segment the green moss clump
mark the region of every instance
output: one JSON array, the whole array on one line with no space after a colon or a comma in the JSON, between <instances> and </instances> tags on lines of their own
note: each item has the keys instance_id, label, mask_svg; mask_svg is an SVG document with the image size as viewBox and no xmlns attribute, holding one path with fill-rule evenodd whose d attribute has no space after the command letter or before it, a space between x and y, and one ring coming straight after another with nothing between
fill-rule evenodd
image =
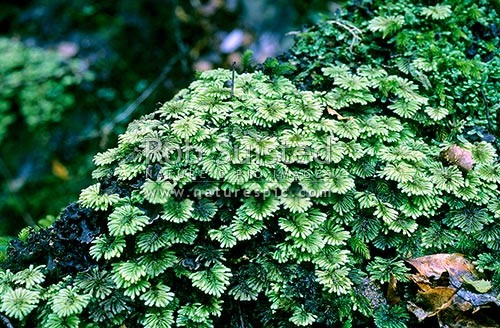
<instances>
[{"instance_id":1,"label":"green moss clump","mask_svg":"<svg viewBox=\"0 0 500 328\"><path fill-rule=\"evenodd\" d=\"M89 73L83 73L79 67L82 63L77 60L64 60L61 55L54 51L28 47L18 40L5 38L0 38L0 73L2 77L0 92L0 142L4 139L10 125L16 120L21 119L30 130L42 129L49 123L60 121L65 110L71 107L74 103L74 98L68 91L68 87L91 77Z\"/></svg>"},{"instance_id":2,"label":"green moss clump","mask_svg":"<svg viewBox=\"0 0 500 328\"><path fill-rule=\"evenodd\" d=\"M45 327L238 327L355 326L402 327L415 324L403 306L388 306L383 298L367 299L366 287L389 282L391 276L405 282L405 258L440 252L462 252L475 259L499 288L499 195L500 169L493 137L498 126L493 108L498 101L499 56L493 50L499 41L493 26L500 21L484 2L448 1L433 7L420 2L364 3L350 6L351 17L345 13L300 33L287 58L267 62L263 72L237 74L231 89L232 72L223 69L206 72L158 110L132 123L119 139L118 146L94 157L96 183L82 191L78 205L69 206L51 228L32 233L25 241L13 241L0 276L1 313L24 324Z\"/></svg>"},{"instance_id":3,"label":"green moss clump","mask_svg":"<svg viewBox=\"0 0 500 328\"><path fill-rule=\"evenodd\" d=\"M69 58L59 51L32 46L15 38L0 37L0 167L1 174L0 213L0 235L13 234L28 224L33 223L33 217L55 210L68 202L58 198L68 193L71 184L61 182L69 178L69 170L61 164L61 160L67 164L73 155L74 147L66 146L68 131L74 131L78 124L73 124L75 115L74 108L79 106L76 89L90 85L95 75L89 70L87 61L75 58ZM44 195L40 190L41 185L50 186L51 192ZM75 189L79 190L82 187L75 178L72 182ZM53 170L50 172L51 161Z\"/></svg>"}]
</instances>

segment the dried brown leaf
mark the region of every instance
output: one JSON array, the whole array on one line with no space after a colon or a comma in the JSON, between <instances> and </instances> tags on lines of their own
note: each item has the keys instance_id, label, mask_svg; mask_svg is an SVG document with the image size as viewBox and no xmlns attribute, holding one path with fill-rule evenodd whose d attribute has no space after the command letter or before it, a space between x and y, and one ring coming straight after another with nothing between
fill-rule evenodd
<instances>
[{"instance_id":1,"label":"dried brown leaf","mask_svg":"<svg viewBox=\"0 0 500 328\"><path fill-rule=\"evenodd\" d=\"M407 302L407 308L420 322L432 316L437 316L439 323L439 327L447 328L478 327L499 327L491 317L479 310L490 307L494 304L500 306L500 302L492 292L487 293L491 288L488 281L480 279L471 262L464 258L462 254L455 253L451 254L437 254L406 260L410 265L414 267L417 273L408 276L419 288L415 299Z\"/></svg>"},{"instance_id":2,"label":"dried brown leaf","mask_svg":"<svg viewBox=\"0 0 500 328\"><path fill-rule=\"evenodd\" d=\"M53 159L52 162L52 173L59 178L63 180L68 180L69 178L69 172L67 168L58 160L57 159Z\"/></svg>"},{"instance_id":3,"label":"dried brown leaf","mask_svg":"<svg viewBox=\"0 0 500 328\"><path fill-rule=\"evenodd\" d=\"M425 291L426 291L432 288L431 282L429 280L426 276L419 274L412 274L414 275L409 275L409 279L413 281L419 288L420 290Z\"/></svg>"},{"instance_id":4,"label":"dried brown leaf","mask_svg":"<svg viewBox=\"0 0 500 328\"><path fill-rule=\"evenodd\" d=\"M421 303L425 305L426 309L430 314L427 316L432 316L445 309L450 306L451 303L456 292L456 288L445 287L439 287L432 288L426 291L418 291L418 298L420 299Z\"/></svg>"},{"instance_id":5,"label":"dried brown leaf","mask_svg":"<svg viewBox=\"0 0 500 328\"><path fill-rule=\"evenodd\" d=\"M388 284L386 296L388 303L392 305L401 303L401 298L398 294L397 289L397 280L391 272L390 276L390 280Z\"/></svg>"},{"instance_id":6,"label":"dried brown leaf","mask_svg":"<svg viewBox=\"0 0 500 328\"><path fill-rule=\"evenodd\" d=\"M463 279L463 275L473 279L476 275L473 264L463 257L463 254L455 253L452 254L435 254L407 260L407 262L411 265L422 275L430 279L439 279L444 273L448 273L451 281L452 285L458 288L461 286Z\"/></svg>"},{"instance_id":7,"label":"dried brown leaf","mask_svg":"<svg viewBox=\"0 0 500 328\"><path fill-rule=\"evenodd\" d=\"M331 115L335 115L338 121L339 120L351 120L354 118L350 117L345 117L340 114L335 110L330 107L327 107L327 112Z\"/></svg>"},{"instance_id":8,"label":"dried brown leaf","mask_svg":"<svg viewBox=\"0 0 500 328\"><path fill-rule=\"evenodd\" d=\"M453 145L444 151L442 155L445 160L452 164L456 165L465 170L469 171L473 168L474 160L471 151L462 148L456 145Z\"/></svg>"}]
</instances>

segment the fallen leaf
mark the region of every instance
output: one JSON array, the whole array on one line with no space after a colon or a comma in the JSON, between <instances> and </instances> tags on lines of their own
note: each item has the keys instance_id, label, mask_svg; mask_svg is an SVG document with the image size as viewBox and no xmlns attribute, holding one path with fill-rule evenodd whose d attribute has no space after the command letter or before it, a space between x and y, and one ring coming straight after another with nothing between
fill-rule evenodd
<instances>
[{"instance_id":1,"label":"fallen leaf","mask_svg":"<svg viewBox=\"0 0 500 328\"><path fill-rule=\"evenodd\" d=\"M442 155L444 159L450 163L458 166L469 172L473 168L474 162L473 156L471 151L462 148L456 145L453 145L444 151Z\"/></svg>"},{"instance_id":2,"label":"fallen leaf","mask_svg":"<svg viewBox=\"0 0 500 328\"><path fill-rule=\"evenodd\" d=\"M435 254L407 260L407 262L415 268L420 274L432 279L438 280L444 273L448 273L452 285L457 288L461 287L462 283L462 278L466 276L473 279L476 275L474 267L462 254L456 253L451 254Z\"/></svg>"},{"instance_id":3,"label":"fallen leaf","mask_svg":"<svg viewBox=\"0 0 500 328\"><path fill-rule=\"evenodd\" d=\"M446 328L498 328L499 324L492 318L485 314L480 313L474 314L469 313L471 312L464 312L454 306L450 306L446 311L442 311L437 315L439 327Z\"/></svg>"},{"instance_id":4,"label":"fallen leaf","mask_svg":"<svg viewBox=\"0 0 500 328\"><path fill-rule=\"evenodd\" d=\"M432 287L431 283L427 277L421 274L412 274L414 275L409 275L410 280L411 280L418 286L420 290L425 291L426 291L432 288Z\"/></svg>"},{"instance_id":5,"label":"fallen leaf","mask_svg":"<svg viewBox=\"0 0 500 328\"><path fill-rule=\"evenodd\" d=\"M335 115L338 120L351 120L354 118L350 117L345 117L340 114L335 110L328 106L327 107L327 112L331 115Z\"/></svg>"},{"instance_id":6,"label":"fallen leaf","mask_svg":"<svg viewBox=\"0 0 500 328\"><path fill-rule=\"evenodd\" d=\"M388 303L392 305L400 303L401 299L397 292L397 280L391 272L390 277L389 284L388 284L386 296Z\"/></svg>"},{"instance_id":7,"label":"fallen leaf","mask_svg":"<svg viewBox=\"0 0 500 328\"><path fill-rule=\"evenodd\" d=\"M58 160L57 159L53 159L52 162L52 173L59 178L63 180L68 180L69 176L69 172L65 166Z\"/></svg>"},{"instance_id":8,"label":"fallen leaf","mask_svg":"<svg viewBox=\"0 0 500 328\"><path fill-rule=\"evenodd\" d=\"M491 282L486 280L481 279L479 280L472 280L465 276L463 278L464 283L473 287L474 289L480 293L485 293L489 291L492 287Z\"/></svg>"},{"instance_id":9,"label":"fallen leaf","mask_svg":"<svg viewBox=\"0 0 500 328\"><path fill-rule=\"evenodd\" d=\"M419 321L422 321L430 317L435 316L442 311L447 309L453 302L453 298L456 292L456 289L447 287L438 287L434 288L431 288L426 291L418 291L417 295L417 299L415 303L409 301L407 304L407 309L416 316Z\"/></svg>"},{"instance_id":10,"label":"fallen leaf","mask_svg":"<svg viewBox=\"0 0 500 328\"><path fill-rule=\"evenodd\" d=\"M492 291L491 282L480 278L471 262L464 258L462 254L455 253L451 254L435 254L407 260L410 265L418 272L407 276L419 287L415 299L407 301L407 310L414 314L419 321L423 321L430 317L437 316L440 328L453 328L500 327L491 315L492 311L496 312L495 304L500 307L500 301Z\"/></svg>"},{"instance_id":11,"label":"fallen leaf","mask_svg":"<svg viewBox=\"0 0 500 328\"><path fill-rule=\"evenodd\" d=\"M425 310L430 313L428 316L436 315L439 311L446 309L452 302L453 297L456 293L456 289L448 287L442 287L438 287L432 288L426 291L419 291L417 295L420 302L426 307Z\"/></svg>"}]
</instances>

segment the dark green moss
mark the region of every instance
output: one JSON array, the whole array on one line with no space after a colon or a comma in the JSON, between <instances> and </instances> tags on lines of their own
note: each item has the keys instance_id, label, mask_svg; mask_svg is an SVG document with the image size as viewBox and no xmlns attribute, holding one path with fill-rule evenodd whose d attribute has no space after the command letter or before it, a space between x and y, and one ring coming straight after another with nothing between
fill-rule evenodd
<instances>
[{"instance_id":1,"label":"dark green moss","mask_svg":"<svg viewBox=\"0 0 500 328\"><path fill-rule=\"evenodd\" d=\"M408 270L403 259L440 252L462 252L473 258L498 290L499 267L500 203L498 196L500 169L494 141L498 129L495 107L498 101L499 60L494 50L499 41L496 29L499 19L486 2L448 1L436 6L423 2L354 1L345 10L297 35L296 44L285 57L268 60L259 72L234 74L228 70L207 71L158 110L132 123L119 139L117 147L94 156L96 183L82 191L78 205L71 205L51 228L29 234L26 241L14 241L0 276L1 312L23 324L47 327L198 327L414 327L418 324L402 305L390 305L379 290L394 277L404 284ZM403 288L403 302L412 296L410 288ZM63 260L51 266L50 255Z\"/></svg>"}]
</instances>

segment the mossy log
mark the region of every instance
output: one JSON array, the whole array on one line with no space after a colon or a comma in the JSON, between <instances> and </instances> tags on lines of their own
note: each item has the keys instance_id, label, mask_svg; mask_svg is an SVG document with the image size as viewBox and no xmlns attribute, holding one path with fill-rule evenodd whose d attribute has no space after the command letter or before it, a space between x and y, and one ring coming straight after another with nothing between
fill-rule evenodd
<instances>
[{"instance_id":1,"label":"mossy log","mask_svg":"<svg viewBox=\"0 0 500 328\"><path fill-rule=\"evenodd\" d=\"M395 280L405 283L408 270L403 259L441 252L460 252L474 260L497 290L500 282L500 202L497 195L500 172L497 151L500 64L498 18L488 1L445 0L434 6L425 1L356 1L317 25L296 33L296 43L288 53L246 73L221 69L204 72L188 87L155 111L130 124L116 147L94 156L96 183L82 191L79 201L67 207L52 227L28 233L11 243L0 274L1 317L20 327L294 327L299 326L322 327L414 327L416 319L407 312L404 292L397 304L367 298L366 285L376 292ZM467 155L467 169L441 155L448 149L458 149Z\"/></svg>"}]
</instances>

